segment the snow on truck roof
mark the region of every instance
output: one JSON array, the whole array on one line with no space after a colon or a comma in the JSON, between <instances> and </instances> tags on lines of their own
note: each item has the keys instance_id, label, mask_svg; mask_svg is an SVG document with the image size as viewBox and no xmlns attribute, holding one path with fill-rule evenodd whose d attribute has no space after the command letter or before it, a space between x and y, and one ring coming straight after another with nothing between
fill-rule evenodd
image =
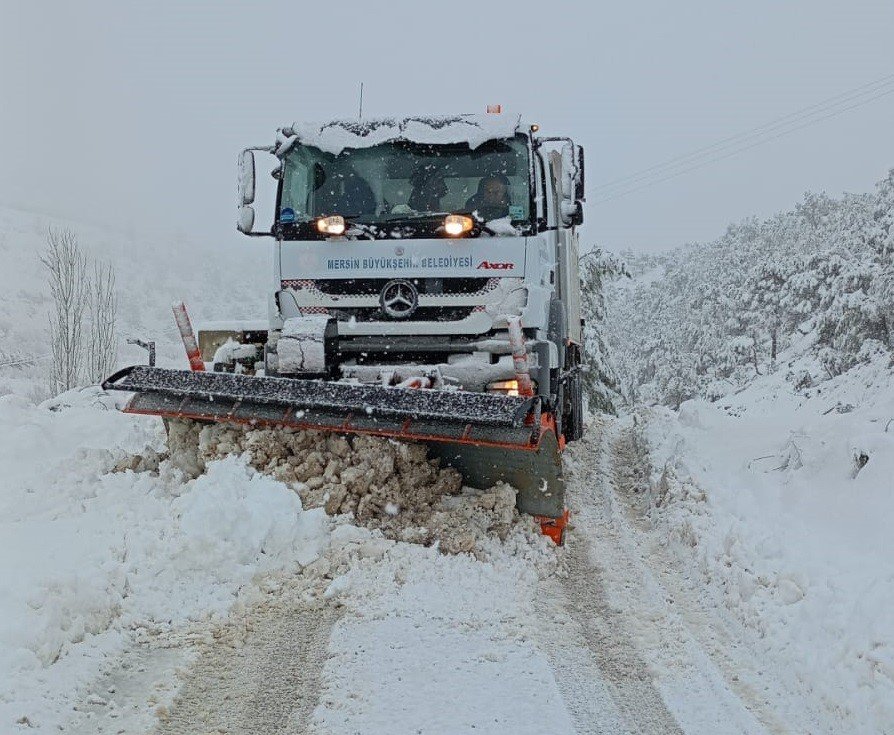
<instances>
[{"instance_id":1,"label":"snow on truck roof","mask_svg":"<svg viewBox=\"0 0 894 735\"><path fill-rule=\"evenodd\" d=\"M481 115L465 114L452 116L424 116L396 118L336 120L325 122L296 122L277 131L276 153L281 156L297 143L313 146L323 151L337 155L347 148L364 148L396 140L402 140L426 144L467 143L473 149L489 140L511 137L523 130L520 115Z\"/></svg>"}]
</instances>

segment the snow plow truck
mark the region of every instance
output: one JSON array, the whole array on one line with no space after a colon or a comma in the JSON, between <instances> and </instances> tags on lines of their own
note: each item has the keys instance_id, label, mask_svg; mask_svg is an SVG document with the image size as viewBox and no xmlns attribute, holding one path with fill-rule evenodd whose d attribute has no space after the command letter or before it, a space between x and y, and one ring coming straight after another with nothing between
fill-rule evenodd
<instances>
[{"instance_id":1,"label":"snow plow truck","mask_svg":"<svg viewBox=\"0 0 894 735\"><path fill-rule=\"evenodd\" d=\"M192 370L179 370L140 365L123 369L106 380L103 387L133 393L124 411L165 417L370 434L426 443L432 457L459 470L468 486L486 488L501 480L515 486L519 511L536 516L544 532L560 543L567 520L561 458L563 447L583 434L582 341L577 227L582 221L584 194L584 151L567 138L539 136L539 127L508 115L486 115L296 123L278 130L274 144L245 149L238 162L238 230L248 236L272 238L272 279L266 324L217 324L194 335L185 312L177 314ZM270 229L255 229L256 153L270 157L276 184L275 215Z\"/></svg>"}]
</instances>

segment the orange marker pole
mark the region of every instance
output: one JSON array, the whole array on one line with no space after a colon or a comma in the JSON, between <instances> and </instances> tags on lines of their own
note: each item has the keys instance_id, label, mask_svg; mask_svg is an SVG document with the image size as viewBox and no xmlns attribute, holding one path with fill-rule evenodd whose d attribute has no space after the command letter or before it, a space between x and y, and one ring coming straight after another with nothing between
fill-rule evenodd
<instances>
[{"instance_id":1,"label":"orange marker pole","mask_svg":"<svg viewBox=\"0 0 894 735\"><path fill-rule=\"evenodd\" d=\"M205 367L187 311L186 306L183 302L179 302L172 305L174 317L186 351L191 371L204 371Z\"/></svg>"}]
</instances>

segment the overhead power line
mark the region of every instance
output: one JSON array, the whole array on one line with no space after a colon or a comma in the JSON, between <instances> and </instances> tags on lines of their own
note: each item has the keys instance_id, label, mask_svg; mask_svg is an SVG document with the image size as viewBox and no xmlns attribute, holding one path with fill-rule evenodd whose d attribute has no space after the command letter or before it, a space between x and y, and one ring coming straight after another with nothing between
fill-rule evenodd
<instances>
[{"instance_id":1,"label":"overhead power line","mask_svg":"<svg viewBox=\"0 0 894 735\"><path fill-rule=\"evenodd\" d=\"M730 137L688 153L596 187L596 203L612 200L654 185L755 147L870 103L878 99L894 93L894 74L883 78L776 119L758 127Z\"/></svg>"},{"instance_id":2,"label":"overhead power line","mask_svg":"<svg viewBox=\"0 0 894 735\"><path fill-rule=\"evenodd\" d=\"M779 126L797 122L802 118L820 114L838 106L846 104L862 96L869 95L894 84L894 73L852 89L775 119L762 125L723 139L719 141L633 173L597 186L597 190L615 187L666 167L684 164L691 158L710 154L717 149L736 144L761 133L771 131Z\"/></svg>"},{"instance_id":3,"label":"overhead power line","mask_svg":"<svg viewBox=\"0 0 894 735\"><path fill-rule=\"evenodd\" d=\"M616 199L690 172L758 146L815 124L832 117L836 116L890 94L894 93L894 88L868 100L828 114L820 118L814 119L783 131L767 138L756 141L680 170L675 171L633 187L612 193L597 199L596 204L598 204Z\"/></svg>"}]
</instances>

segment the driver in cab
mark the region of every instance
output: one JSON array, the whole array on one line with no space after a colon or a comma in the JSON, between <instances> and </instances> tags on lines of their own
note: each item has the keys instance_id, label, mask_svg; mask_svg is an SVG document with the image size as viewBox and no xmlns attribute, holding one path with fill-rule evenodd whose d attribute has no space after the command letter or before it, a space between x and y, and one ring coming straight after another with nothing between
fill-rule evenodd
<instances>
[{"instance_id":1,"label":"driver in cab","mask_svg":"<svg viewBox=\"0 0 894 735\"><path fill-rule=\"evenodd\" d=\"M480 180L476 193L466 201L466 207L467 211L476 211L485 221L509 216L510 198L510 182L504 174L493 174L484 177Z\"/></svg>"},{"instance_id":2,"label":"driver in cab","mask_svg":"<svg viewBox=\"0 0 894 735\"><path fill-rule=\"evenodd\" d=\"M369 183L350 165L326 172L318 162L314 170L314 188L312 195L315 200L315 211L317 215L339 214L350 217L373 214L376 210L376 201Z\"/></svg>"}]
</instances>

